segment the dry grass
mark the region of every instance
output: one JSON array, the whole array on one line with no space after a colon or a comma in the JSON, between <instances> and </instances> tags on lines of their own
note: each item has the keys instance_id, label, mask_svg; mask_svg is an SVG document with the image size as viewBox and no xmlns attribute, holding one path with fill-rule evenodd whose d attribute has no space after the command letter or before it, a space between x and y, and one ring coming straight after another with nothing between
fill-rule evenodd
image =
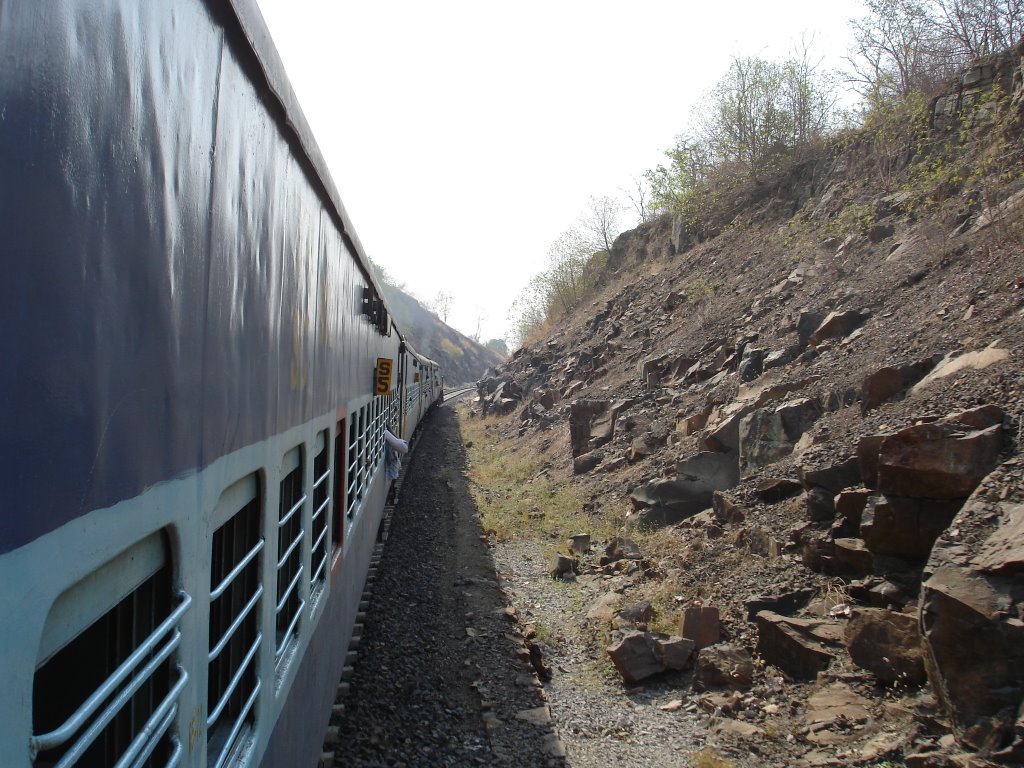
<instances>
[{"instance_id":1,"label":"dry grass","mask_svg":"<svg viewBox=\"0 0 1024 768\"><path fill-rule=\"evenodd\" d=\"M543 455L527 444L502 437L502 431L512 427L516 416L478 418L470 417L466 407L458 410L461 435L467 447L470 488L480 514L483 528L500 540L520 538L552 539L551 553L563 546L563 539L585 531L598 538L614 534L617 525L609 517L589 514L583 510L583 501L575 485L554 479L545 464Z\"/></svg>"},{"instance_id":2,"label":"dry grass","mask_svg":"<svg viewBox=\"0 0 1024 768\"><path fill-rule=\"evenodd\" d=\"M691 755L690 760L693 768L734 768L734 763L722 757L713 749L709 747Z\"/></svg>"}]
</instances>

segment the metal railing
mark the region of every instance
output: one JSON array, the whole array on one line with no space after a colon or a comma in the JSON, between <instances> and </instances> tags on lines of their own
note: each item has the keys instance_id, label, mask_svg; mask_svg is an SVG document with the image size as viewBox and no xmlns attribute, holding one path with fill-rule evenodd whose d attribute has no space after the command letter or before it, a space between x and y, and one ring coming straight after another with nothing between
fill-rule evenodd
<instances>
[{"instance_id":1,"label":"metal railing","mask_svg":"<svg viewBox=\"0 0 1024 768\"><path fill-rule=\"evenodd\" d=\"M55 768L65 768L74 765L121 710L169 657L180 644L182 637L178 624L191 605L192 597L180 590L177 595L181 602L109 676L63 724L53 731L30 737L30 754L33 761L40 752L64 746L88 722L88 726L56 764ZM177 699L188 680L188 673L180 665L176 665L179 677L147 722L134 738L117 764L116 768L136 764L129 762L144 753L149 756L170 726L177 708ZM109 703L96 715L97 711L109 699Z\"/></svg>"}]
</instances>

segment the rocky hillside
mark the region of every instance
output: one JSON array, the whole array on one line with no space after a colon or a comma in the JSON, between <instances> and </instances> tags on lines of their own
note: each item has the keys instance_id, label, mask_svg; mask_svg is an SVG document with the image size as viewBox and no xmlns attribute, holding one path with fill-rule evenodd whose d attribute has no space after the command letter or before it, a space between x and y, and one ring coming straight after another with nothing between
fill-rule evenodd
<instances>
[{"instance_id":1,"label":"rocky hillside","mask_svg":"<svg viewBox=\"0 0 1024 768\"><path fill-rule=\"evenodd\" d=\"M1021 56L1016 52L968 70L957 90L931 104L926 141L883 156L876 136L851 133L773 179L749 185L740 212L698 228L667 215L618 238L604 292L560 322L560 330L517 351L495 376L479 382L478 412L516 414L505 426L509 437L536 444L553 476L580 486L592 512L618 516L624 531L659 529L671 544L637 578L668 580L680 610L679 634L690 643L687 653L640 622L615 621L607 651L626 683L635 684L680 661L696 666L695 686L729 692L711 706L739 741L778 752L778 765L876 764L882 757L915 766L1022 764L1024 760L1024 460L1020 452L1024 393L1024 169L1020 158ZM766 723L780 709L805 722L798 739L766 747ZM890 728L876 727L882 703L897 700L905 716ZM801 683L802 699L773 700L774 681ZM611 542L600 567L616 572L622 542ZM578 569L577 553L565 552L562 570ZM1010 97L995 105L992 86L1001 83Z\"/></svg>"},{"instance_id":2,"label":"rocky hillside","mask_svg":"<svg viewBox=\"0 0 1024 768\"><path fill-rule=\"evenodd\" d=\"M448 326L418 301L388 280L386 275L378 271L378 278L387 304L400 327L404 329L414 348L420 353L438 362L444 372L445 381L452 385L474 381L503 362L503 357L494 349L476 342Z\"/></svg>"}]
</instances>

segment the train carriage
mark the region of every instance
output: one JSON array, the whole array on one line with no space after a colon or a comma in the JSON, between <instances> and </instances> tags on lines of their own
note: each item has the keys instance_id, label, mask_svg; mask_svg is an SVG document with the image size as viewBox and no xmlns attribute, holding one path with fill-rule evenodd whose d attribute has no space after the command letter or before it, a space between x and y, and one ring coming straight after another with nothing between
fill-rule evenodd
<instances>
[{"instance_id":1,"label":"train carriage","mask_svg":"<svg viewBox=\"0 0 1024 768\"><path fill-rule=\"evenodd\" d=\"M6 238L0 312L6 332L2 373L0 564L1 751L8 766L315 766L384 508L383 429L392 424L407 438L442 391L438 366L410 349L390 315L253 0L56 0L0 4L0 207Z\"/></svg>"}]
</instances>

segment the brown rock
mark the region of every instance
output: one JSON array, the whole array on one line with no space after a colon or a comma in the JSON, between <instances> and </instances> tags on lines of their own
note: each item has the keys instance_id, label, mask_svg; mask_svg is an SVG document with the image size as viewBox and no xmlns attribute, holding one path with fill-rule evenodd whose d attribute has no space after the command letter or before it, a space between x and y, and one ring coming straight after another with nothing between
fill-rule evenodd
<instances>
[{"instance_id":1,"label":"brown rock","mask_svg":"<svg viewBox=\"0 0 1024 768\"><path fill-rule=\"evenodd\" d=\"M915 363L909 363L897 366L887 366L869 375L863 380L860 391L861 413L866 414L883 403L903 394L932 370L941 359L941 354Z\"/></svg>"},{"instance_id":2,"label":"brown rock","mask_svg":"<svg viewBox=\"0 0 1024 768\"><path fill-rule=\"evenodd\" d=\"M842 645L842 627L838 622L785 617L768 611L762 611L755 616L758 628L758 653L769 663L778 667L794 678L801 679L812 679L821 671L827 668L833 659L836 651Z\"/></svg>"},{"instance_id":3,"label":"brown rock","mask_svg":"<svg viewBox=\"0 0 1024 768\"><path fill-rule=\"evenodd\" d=\"M1002 427L995 425L983 430L970 430L950 424L920 424L902 430L885 438L880 445L878 459L878 490L887 495L918 498L943 499L967 498L983 477L996 466L1003 443Z\"/></svg>"},{"instance_id":4,"label":"brown rock","mask_svg":"<svg viewBox=\"0 0 1024 768\"><path fill-rule=\"evenodd\" d=\"M712 496L712 506L715 518L721 523L730 524L740 524L744 522L746 517L746 509L737 503L727 495L721 491L715 491Z\"/></svg>"},{"instance_id":5,"label":"brown rock","mask_svg":"<svg viewBox=\"0 0 1024 768\"><path fill-rule=\"evenodd\" d=\"M956 738L975 749L1008 746L1024 696L1024 602L1018 584L1021 572L1016 552L1019 532L1024 524L1023 506L988 502L980 492L965 505L945 534L936 542L926 569L929 577L922 586L920 620L925 650L925 662L933 691L950 716ZM962 535L965 530L972 532L969 538Z\"/></svg>"},{"instance_id":6,"label":"brown rock","mask_svg":"<svg viewBox=\"0 0 1024 768\"><path fill-rule=\"evenodd\" d=\"M600 451L592 451L573 458L573 473L578 475L588 473L602 463L604 457L604 453Z\"/></svg>"},{"instance_id":7,"label":"brown rock","mask_svg":"<svg viewBox=\"0 0 1024 768\"><path fill-rule=\"evenodd\" d=\"M813 347L829 339L841 338L850 334L867 319L867 314L854 310L849 310L842 312L833 312L828 315L809 337L808 341Z\"/></svg>"},{"instance_id":8,"label":"brown rock","mask_svg":"<svg viewBox=\"0 0 1024 768\"><path fill-rule=\"evenodd\" d=\"M964 501L959 499L916 499L893 497L870 497L862 515L860 533L868 549L875 554L922 560L927 558L935 541L953 519Z\"/></svg>"},{"instance_id":9,"label":"brown rock","mask_svg":"<svg viewBox=\"0 0 1024 768\"><path fill-rule=\"evenodd\" d=\"M617 670L626 683L635 683L666 670L665 666L654 637L651 633L632 631L626 633L618 643L607 648L607 652Z\"/></svg>"},{"instance_id":10,"label":"brown rock","mask_svg":"<svg viewBox=\"0 0 1024 768\"><path fill-rule=\"evenodd\" d=\"M680 671L686 669L691 663L695 648L692 640L676 636L672 636L666 640L657 639L656 643L663 662L667 669Z\"/></svg>"},{"instance_id":11,"label":"brown rock","mask_svg":"<svg viewBox=\"0 0 1024 768\"><path fill-rule=\"evenodd\" d=\"M694 605L685 609L680 621L680 627L679 632L682 637L692 641L698 650L717 644L720 640L720 620L718 608L711 606Z\"/></svg>"},{"instance_id":12,"label":"brown rock","mask_svg":"<svg viewBox=\"0 0 1024 768\"><path fill-rule=\"evenodd\" d=\"M835 497L834 502L836 516L847 518L856 528L860 526L863 511L871 494L866 488L856 490L847 490L842 492Z\"/></svg>"},{"instance_id":13,"label":"brown rock","mask_svg":"<svg viewBox=\"0 0 1024 768\"><path fill-rule=\"evenodd\" d=\"M720 687L745 688L751 684L753 676L753 662L749 654L742 648L727 644L720 644L701 649L697 656L694 684L703 688Z\"/></svg>"},{"instance_id":14,"label":"brown rock","mask_svg":"<svg viewBox=\"0 0 1024 768\"><path fill-rule=\"evenodd\" d=\"M863 609L858 611L846 627L845 638L851 658L856 665L869 671L885 684L920 685L926 680L923 660L921 636L916 617L883 609Z\"/></svg>"},{"instance_id":15,"label":"brown rock","mask_svg":"<svg viewBox=\"0 0 1024 768\"><path fill-rule=\"evenodd\" d=\"M866 574L872 572L873 562L872 553L867 549L862 540L853 538L837 538L834 542L833 556L836 564L840 566L839 570L843 573Z\"/></svg>"},{"instance_id":16,"label":"brown rock","mask_svg":"<svg viewBox=\"0 0 1024 768\"><path fill-rule=\"evenodd\" d=\"M611 403L606 400L586 400L580 399L571 403L569 417L570 437L573 456L577 457L599 446L593 444L592 430L595 422L600 417L608 414L611 409ZM610 431L605 441L612 439Z\"/></svg>"}]
</instances>

